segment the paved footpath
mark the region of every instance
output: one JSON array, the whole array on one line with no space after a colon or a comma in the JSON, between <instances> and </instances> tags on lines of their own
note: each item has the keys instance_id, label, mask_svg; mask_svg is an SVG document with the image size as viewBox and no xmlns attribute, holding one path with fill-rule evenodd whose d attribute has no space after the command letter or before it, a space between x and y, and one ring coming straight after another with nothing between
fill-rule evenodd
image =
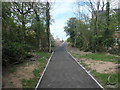
<instances>
[{"instance_id":1,"label":"paved footpath","mask_svg":"<svg viewBox=\"0 0 120 90\"><path fill-rule=\"evenodd\" d=\"M66 43L63 44L56 49L54 54L50 62L42 79L38 87L39 88L100 88L100 86L86 73L84 69L77 64L67 52L66 49Z\"/></svg>"}]
</instances>

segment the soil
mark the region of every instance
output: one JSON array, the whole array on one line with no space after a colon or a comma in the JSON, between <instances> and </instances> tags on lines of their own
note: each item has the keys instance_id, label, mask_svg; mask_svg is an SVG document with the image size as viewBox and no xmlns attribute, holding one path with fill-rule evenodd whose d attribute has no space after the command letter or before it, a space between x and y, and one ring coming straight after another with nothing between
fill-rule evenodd
<instances>
[{"instance_id":1,"label":"soil","mask_svg":"<svg viewBox=\"0 0 120 90\"><path fill-rule=\"evenodd\" d=\"M99 73L116 73L117 71L117 64L116 64L112 62L96 61L91 59L87 59L83 58L79 60L82 62L83 62L88 65L88 67L92 69L93 70L94 70Z\"/></svg>"},{"instance_id":2,"label":"soil","mask_svg":"<svg viewBox=\"0 0 120 90\"><path fill-rule=\"evenodd\" d=\"M17 66L14 72L9 72L9 69L5 68L7 69L4 69L3 74L3 81L2 85L3 83L3 88L14 88L12 87L17 88L22 88L22 83L20 82L24 79L29 79L34 77L32 76L34 76L32 72L37 66L37 61L30 61L26 63L24 64L26 65Z\"/></svg>"},{"instance_id":3,"label":"soil","mask_svg":"<svg viewBox=\"0 0 120 90\"><path fill-rule=\"evenodd\" d=\"M20 82L24 79L29 79L34 77L32 70L33 71L36 67L37 69L38 64L37 61L38 63L37 59L41 57L36 55L33 53L29 53L31 54L35 57L30 58L27 62L22 62L24 63L14 66L16 65L12 66L4 67L2 69L2 87L5 88L22 88L22 83ZM53 49L57 48L62 42L63 41L55 41L55 47L53 47Z\"/></svg>"},{"instance_id":4,"label":"soil","mask_svg":"<svg viewBox=\"0 0 120 90\"><path fill-rule=\"evenodd\" d=\"M104 73L116 73L117 71L117 66L119 65L112 62L98 61L97 61L90 59L81 58L80 60L79 58L79 61L84 63L88 65L89 69L90 67L91 69L97 71L95 72ZM84 55L89 54L92 52L87 52L81 51L77 48L75 48L68 46L67 48L69 52L74 53L72 54Z\"/></svg>"},{"instance_id":5,"label":"soil","mask_svg":"<svg viewBox=\"0 0 120 90\"><path fill-rule=\"evenodd\" d=\"M55 41L55 45L58 46L62 44L62 41Z\"/></svg>"},{"instance_id":6,"label":"soil","mask_svg":"<svg viewBox=\"0 0 120 90\"><path fill-rule=\"evenodd\" d=\"M87 52L81 51L77 48L72 47L68 46L67 49L69 52L76 54L82 55L91 54L91 52Z\"/></svg>"}]
</instances>

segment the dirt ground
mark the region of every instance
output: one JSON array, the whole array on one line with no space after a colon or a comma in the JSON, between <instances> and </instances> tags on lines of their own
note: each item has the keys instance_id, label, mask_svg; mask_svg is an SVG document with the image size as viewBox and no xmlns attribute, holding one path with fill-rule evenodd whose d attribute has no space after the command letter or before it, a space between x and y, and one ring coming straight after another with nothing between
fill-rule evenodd
<instances>
[{"instance_id":1,"label":"dirt ground","mask_svg":"<svg viewBox=\"0 0 120 90\"><path fill-rule=\"evenodd\" d=\"M81 58L80 61L83 62L88 65L89 69L90 67L91 69L97 71L95 72L104 73L116 73L117 71L117 64L116 64L112 62L111 62L97 61L89 59Z\"/></svg>"},{"instance_id":2,"label":"dirt ground","mask_svg":"<svg viewBox=\"0 0 120 90\"><path fill-rule=\"evenodd\" d=\"M97 71L95 72L104 73L116 73L117 71L117 64L116 64L112 62L98 61L97 61L90 59L80 58L82 59L78 59L79 61L84 63L88 65L89 69L90 67L91 69ZM68 48L67 48L69 52L72 52L70 53L81 55L89 54L92 52L85 52L81 51L76 48L71 48L73 47L68 46Z\"/></svg>"},{"instance_id":3,"label":"dirt ground","mask_svg":"<svg viewBox=\"0 0 120 90\"><path fill-rule=\"evenodd\" d=\"M87 52L81 51L77 48L76 48L69 46L68 45L67 50L70 52L76 54L82 55L91 54L91 52Z\"/></svg>"},{"instance_id":4,"label":"dirt ground","mask_svg":"<svg viewBox=\"0 0 120 90\"><path fill-rule=\"evenodd\" d=\"M21 88L22 86L21 80L25 79L29 79L33 77L34 76L32 72L37 66L37 61L30 61L26 63L24 64L26 65L23 65L17 66L14 72L9 72L9 69L5 68L7 69L4 69L3 74L3 78L2 76L3 80L3 84L2 82L3 88L14 88L12 87L17 88Z\"/></svg>"},{"instance_id":5,"label":"dirt ground","mask_svg":"<svg viewBox=\"0 0 120 90\"><path fill-rule=\"evenodd\" d=\"M22 86L21 80L22 81L24 79L29 79L34 77L32 76L34 76L32 71L36 68L37 68L38 63L37 63L36 59L41 58L39 57L34 55L34 57L29 60L28 61L23 63L23 64L17 66L11 67L12 66L7 67L3 67L2 78L2 87L5 88L14 88L12 87L17 88L21 88ZM63 41L56 41L55 43L55 47L53 47L54 49L58 47L62 42ZM12 72L10 71L13 70Z\"/></svg>"},{"instance_id":6,"label":"dirt ground","mask_svg":"<svg viewBox=\"0 0 120 90\"><path fill-rule=\"evenodd\" d=\"M62 41L55 41L55 46L57 47L63 43Z\"/></svg>"}]
</instances>

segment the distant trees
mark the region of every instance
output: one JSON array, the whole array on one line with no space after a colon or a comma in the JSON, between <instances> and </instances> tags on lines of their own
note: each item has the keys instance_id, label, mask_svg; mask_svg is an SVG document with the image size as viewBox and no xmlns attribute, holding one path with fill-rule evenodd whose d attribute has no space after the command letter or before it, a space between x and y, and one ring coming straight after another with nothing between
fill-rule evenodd
<instances>
[{"instance_id":1,"label":"distant trees","mask_svg":"<svg viewBox=\"0 0 120 90\"><path fill-rule=\"evenodd\" d=\"M79 0L77 3L79 10L76 11L76 13L78 13L76 17L72 18L69 19L66 26L65 27L65 32L71 37L67 40L70 42L71 42L72 46L77 47L85 51L99 52L109 51L114 48L115 44L115 39L114 34L117 29L116 27L120 26L118 23L117 25L118 19L117 21L118 17L119 9L118 12L113 12L113 10L110 10L110 2L107 0L107 2L99 0L96 3L91 0L88 0L88 2L83 3L87 5L89 10L92 14L92 18L90 18L84 13L80 11L80 9L81 5ZM75 22L74 24L72 23ZM105 8L106 6L106 10Z\"/></svg>"},{"instance_id":2,"label":"distant trees","mask_svg":"<svg viewBox=\"0 0 120 90\"><path fill-rule=\"evenodd\" d=\"M51 47L50 42L50 38L52 38L52 43L53 41L53 39L51 34L50 33L50 26L49 28L50 22L50 14L49 10L50 10L49 6L49 2L12 2L2 2L2 34L3 56L3 64L10 63L16 63L23 62L26 57L28 56L28 52L35 50L39 50L46 51L50 50Z\"/></svg>"},{"instance_id":3,"label":"distant trees","mask_svg":"<svg viewBox=\"0 0 120 90\"><path fill-rule=\"evenodd\" d=\"M90 37L88 33L89 33L88 27L89 25L80 20L79 21L78 19L74 17L69 19L67 24L64 28L64 30L67 34L68 35L71 37L67 40L69 40L69 43L70 41L73 47L77 47L81 49L82 49L86 48L89 44L89 40L86 40L90 38L88 37Z\"/></svg>"}]
</instances>

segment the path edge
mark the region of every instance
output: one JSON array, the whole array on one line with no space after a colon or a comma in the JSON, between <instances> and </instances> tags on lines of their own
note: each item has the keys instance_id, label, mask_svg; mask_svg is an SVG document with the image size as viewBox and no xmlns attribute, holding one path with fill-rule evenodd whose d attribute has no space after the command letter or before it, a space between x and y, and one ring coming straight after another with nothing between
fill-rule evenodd
<instances>
[{"instance_id":1,"label":"path edge","mask_svg":"<svg viewBox=\"0 0 120 90\"><path fill-rule=\"evenodd\" d=\"M43 69L42 75L41 75L37 84L35 88L35 90L37 90L38 86L39 86L44 75L48 66L51 59L54 53L54 50L49 58L44 70Z\"/></svg>"},{"instance_id":2,"label":"path edge","mask_svg":"<svg viewBox=\"0 0 120 90\"><path fill-rule=\"evenodd\" d=\"M104 90L105 90L103 86L90 74L85 68L84 66L83 68L83 64L82 66L71 53L66 50L66 51L75 61L78 65L82 67L89 76L97 83L100 87L101 88Z\"/></svg>"}]
</instances>

